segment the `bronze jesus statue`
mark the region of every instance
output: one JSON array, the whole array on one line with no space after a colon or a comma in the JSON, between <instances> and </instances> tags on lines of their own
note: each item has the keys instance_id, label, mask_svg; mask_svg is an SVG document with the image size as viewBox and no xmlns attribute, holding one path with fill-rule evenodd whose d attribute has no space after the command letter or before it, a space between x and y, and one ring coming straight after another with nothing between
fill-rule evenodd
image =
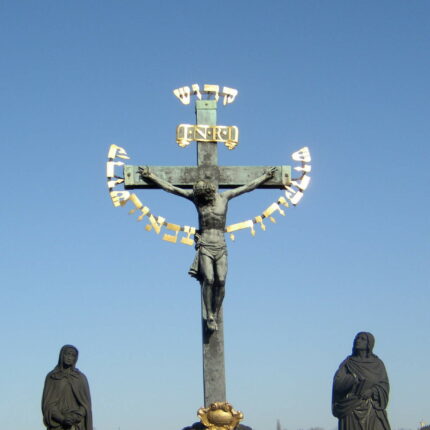
<instances>
[{"instance_id":1,"label":"bronze jesus statue","mask_svg":"<svg viewBox=\"0 0 430 430\"><path fill-rule=\"evenodd\" d=\"M200 180L195 183L192 190L180 188L162 179L150 171L148 167L139 168L139 172L143 179L152 181L165 191L185 198L193 202L198 212L199 228L196 232L195 237L196 254L192 265L189 271L190 275L198 279L201 285L206 318L207 329L211 332L218 330L217 322L225 293L225 283L227 272L227 249L224 235L226 224L226 218L229 200L240 195L251 191L274 176L276 168L271 168L262 175L249 183L221 193L217 192L215 184L209 181Z\"/></svg>"}]
</instances>

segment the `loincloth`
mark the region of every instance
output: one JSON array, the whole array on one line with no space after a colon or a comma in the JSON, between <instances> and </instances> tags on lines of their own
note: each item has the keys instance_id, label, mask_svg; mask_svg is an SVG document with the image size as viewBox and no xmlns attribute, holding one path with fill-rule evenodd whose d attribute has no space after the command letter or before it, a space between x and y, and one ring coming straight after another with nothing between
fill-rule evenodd
<instances>
[{"instance_id":1,"label":"loincloth","mask_svg":"<svg viewBox=\"0 0 430 430\"><path fill-rule=\"evenodd\" d=\"M196 253L192 264L188 272L189 275L196 278L197 280L202 281L202 275L200 272L200 256L203 255L209 257L214 264L220 259L225 256L227 256L227 247L224 241L220 244L208 244L202 241L201 238L196 236L196 243L195 247L196 249Z\"/></svg>"}]
</instances>

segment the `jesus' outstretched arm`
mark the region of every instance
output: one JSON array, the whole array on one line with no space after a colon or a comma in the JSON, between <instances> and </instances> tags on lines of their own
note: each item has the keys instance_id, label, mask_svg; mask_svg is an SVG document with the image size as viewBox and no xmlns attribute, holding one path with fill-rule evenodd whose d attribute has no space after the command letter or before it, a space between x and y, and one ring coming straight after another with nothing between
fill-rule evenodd
<instances>
[{"instance_id":1,"label":"jesus' outstretched arm","mask_svg":"<svg viewBox=\"0 0 430 430\"><path fill-rule=\"evenodd\" d=\"M192 200L193 190L186 190L175 186L169 182L162 179L150 171L146 165L145 167L139 167L138 171L143 179L148 179L153 182L160 186L160 187L167 192Z\"/></svg>"},{"instance_id":2,"label":"jesus' outstretched arm","mask_svg":"<svg viewBox=\"0 0 430 430\"><path fill-rule=\"evenodd\" d=\"M271 167L273 168L268 169L264 174L252 181L247 184L238 187L231 190L226 191L222 193L222 196L229 200L242 194L249 192L253 190L266 181L273 178L274 174L276 170L276 167Z\"/></svg>"}]
</instances>

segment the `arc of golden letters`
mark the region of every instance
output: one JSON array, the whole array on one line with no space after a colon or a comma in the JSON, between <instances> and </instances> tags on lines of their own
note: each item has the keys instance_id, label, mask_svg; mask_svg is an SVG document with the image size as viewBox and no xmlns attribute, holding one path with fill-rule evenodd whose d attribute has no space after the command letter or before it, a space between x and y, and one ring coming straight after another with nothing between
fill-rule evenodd
<instances>
[{"instance_id":1,"label":"arc of golden letters","mask_svg":"<svg viewBox=\"0 0 430 430\"><path fill-rule=\"evenodd\" d=\"M116 174L116 168L124 165L125 163L116 159L130 159L125 149L115 145L111 145L109 149L106 170L107 184L112 202L115 207L123 207L129 202L132 207L129 212L129 216L138 213L137 221L142 221L146 216L148 222L144 229L149 232L153 230L156 234L160 234L163 227L170 233L164 233L161 239L173 243L177 243L179 234L184 233L179 242L188 245L194 245L194 240L190 238L195 234L197 228L189 226L182 226L168 222L164 217L154 215L146 205L145 207L136 194L124 190L116 191L115 188L124 182L124 178ZM267 217L273 223L277 222L273 215L277 212L283 216L286 214L282 207L289 208L289 202L295 207L303 197L305 191L309 185L311 177L307 174L312 170L310 164L311 158L309 150L306 146L291 154L294 161L301 162L300 166L294 167L294 170L301 173L300 177L293 179L290 185L285 187L285 197L281 196L277 201L273 203L259 215L251 219L230 225L226 227L225 232L230 234L231 241L235 239L234 232L249 228L252 235L255 236L255 225L259 224L261 229L265 232L266 228L264 221Z\"/></svg>"}]
</instances>

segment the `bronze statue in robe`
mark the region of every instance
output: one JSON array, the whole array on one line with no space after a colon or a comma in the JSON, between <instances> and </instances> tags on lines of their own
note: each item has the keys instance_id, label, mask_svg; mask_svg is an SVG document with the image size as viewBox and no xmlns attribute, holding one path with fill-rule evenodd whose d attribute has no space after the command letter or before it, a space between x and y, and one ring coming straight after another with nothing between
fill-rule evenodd
<instances>
[{"instance_id":1,"label":"bronze statue in robe","mask_svg":"<svg viewBox=\"0 0 430 430\"><path fill-rule=\"evenodd\" d=\"M339 430L390 430L390 425L388 421L386 410L389 396L389 383L387 374L384 364L373 352L375 341L374 336L367 332L359 332L354 339L352 355L348 356L340 365L334 377L332 396L332 414L339 419L338 426Z\"/></svg>"},{"instance_id":2,"label":"bronze statue in robe","mask_svg":"<svg viewBox=\"0 0 430 430\"><path fill-rule=\"evenodd\" d=\"M46 376L42 399L42 410L44 423L48 430L93 430L90 390L86 376L75 367L78 357L78 352L77 348L71 345L66 345L61 348L57 366Z\"/></svg>"}]
</instances>

